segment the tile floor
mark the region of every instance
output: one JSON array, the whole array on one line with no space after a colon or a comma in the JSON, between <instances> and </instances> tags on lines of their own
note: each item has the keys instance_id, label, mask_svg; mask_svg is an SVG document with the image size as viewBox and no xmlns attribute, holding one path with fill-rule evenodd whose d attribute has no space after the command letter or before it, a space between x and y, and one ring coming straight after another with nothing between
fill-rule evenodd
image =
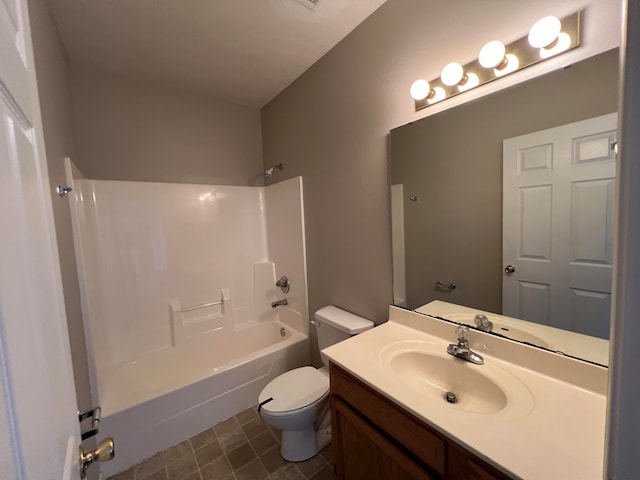
<instances>
[{"instance_id":1,"label":"tile floor","mask_svg":"<svg viewBox=\"0 0 640 480\"><path fill-rule=\"evenodd\" d=\"M154 456L124 472L110 478L110 480L335 480L333 463L330 446L314 457L303 462L293 463L283 460L279 452L280 446L279 433L266 426L257 413L256 409L252 407Z\"/></svg>"}]
</instances>

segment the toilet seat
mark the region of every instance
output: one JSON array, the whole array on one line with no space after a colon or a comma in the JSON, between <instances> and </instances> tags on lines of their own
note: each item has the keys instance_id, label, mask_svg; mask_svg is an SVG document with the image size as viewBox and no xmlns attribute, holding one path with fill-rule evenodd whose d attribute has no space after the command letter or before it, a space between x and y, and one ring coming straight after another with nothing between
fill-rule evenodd
<instances>
[{"instance_id":1,"label":"toilet seat","mask_svg":"<svg viewBox=\"0 0 640 480\"><path fill-rule=\"evenodd\" d=\"M260 410L272 415L289 415L312 407L317 403L327 397L329 392L329 377L313 367L308 366L298 368L284 373L267 384L259 395Z\"/></svg>"}]
</instances>

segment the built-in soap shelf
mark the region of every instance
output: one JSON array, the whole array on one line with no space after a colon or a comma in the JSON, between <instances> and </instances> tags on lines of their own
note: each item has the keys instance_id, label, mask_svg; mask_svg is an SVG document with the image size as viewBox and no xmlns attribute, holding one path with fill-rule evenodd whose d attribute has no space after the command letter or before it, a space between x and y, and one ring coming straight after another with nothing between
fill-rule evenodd
<instances>
[{"instance_id":1,"label":"built-in soap shelf","mask_svg":"<svg viewBox=\"0 0 640 480\"><path fill-rule=\"evenodd\" d=\"M233 310L230 292L230 288L221 289L219 297L202 303L183 306L179 297L168 299L171 312L172 341L174 347L180 346L187 338L213 331L223 330L226 328L232 328L233 324Z\"/></svg>"}]
</instances>

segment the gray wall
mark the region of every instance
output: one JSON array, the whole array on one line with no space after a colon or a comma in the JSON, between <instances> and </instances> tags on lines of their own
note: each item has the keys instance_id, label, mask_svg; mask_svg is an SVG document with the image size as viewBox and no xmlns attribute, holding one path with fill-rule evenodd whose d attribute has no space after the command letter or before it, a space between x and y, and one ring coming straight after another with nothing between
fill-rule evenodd
<instances>
[{"instance_id":1,"label":"gray wall","mask_svg":"<svg viewBox=\"0 0 640 480\"><path fill-rule=\"evenodd\" d=\"M408 307L412 309L433 300L443 300L497 313L502 311L502 140L508 138L617 111L619 53L616 49L573 65L570 69L558 71L396 129L391 132L391 178L393 184L405 184L404 210L405 220L406 273ZM457 288L449 293L434 290L435 281L456 281ZM411 194L420 197L418 202L408 201Z\"/></svg>"},{"instance_id":2,"label":"gray wall","mask_svg":"<svg viewBox=\"0 0 640 480\"><path fill-rule=\"evenodd\" d=\"M42 117L44 138L49 174L60 264L76 391L79 407L83 409L91 407L91 402L84 335L80 304L79 290L68 200L61 198L54 193L56 185L66 185L64 162L65 157L75 158L76 150L71 105L68 64L47 0L28 0L29 10L38 88Z\"/></svg>"},{"instance_id":3,"label":"gray wall","mask_svg":"<svg viewBox=\"0 0 640 480\"><path fill-rule=\"evenodd\" d=\"M495 1L487 9L487 2L435 0L390 0L379 9L262 110L263 151L265 166L283 162L285 171L275 173L270 182L302 174L304 179L309 301L311 313L325 304L334 304L380 323L388 319L388 307L392 300L392 273L388 158L387 135L392 128L557 68L563 63L588 57L619 45L620 31L620 3L584 0L523 2ZM552 13L561 16L585 8L583 46L573 51L415 114L408 90L416 78L433 79L447 62L456 60L462 63L473 59L486 41L498 38L508 41L523 36L538 18Z\"/></svg>"},{"instance_id":4,"label":"gray wall","mask_svg":"<svg viewBox=\"0 0 640 480\"><path fill-rule=\"evenodd\" d=\"M201 95L124 78L103 71L72 64L72 97L78 148L76 164L87 178L117 180L193 183L245 185L263 184L260 110Z\"/></svg>"}]
</instances>

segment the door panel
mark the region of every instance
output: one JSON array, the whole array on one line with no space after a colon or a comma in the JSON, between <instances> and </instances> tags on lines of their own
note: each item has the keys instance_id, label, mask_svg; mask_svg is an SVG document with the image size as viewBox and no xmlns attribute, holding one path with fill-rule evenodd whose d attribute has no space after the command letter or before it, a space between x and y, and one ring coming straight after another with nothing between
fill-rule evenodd
<instances>
[{"instance_id":1,"label":"door panel","mask_svg":"<svg viewBox=\"0 0 640 480\"><path fill-rule=\"evenodd\" d=\"M613 228L615 185L615 153L612 147L616 139L617 113L603 116L509 139L503 140L503 263L515 267L514 274L505 273L503 280L503 314L543 324L607 338L609 313L607 307L610 301L613 249Z\"/></svg>"},{"instance_id":2,"label":"door panel","mask_svg":"<svg viewBox=\"0 0 640 480\"><path fill-rule=\"evenodd\" d=\"M611 266L613 253L612 246L614 183L613 179L578 181L572 184L571 200L570 235L570 262L576 263Z\"/></svg>"},{"instance_id":3,"label":"door panel","mask_svg":"<svg viewBox=\"0 0 640 480\"><path fill-rule=\"evenodd\" d=\"M551 257L551 225L552 191L550 184L523 188L520 191L520 230L518 235L519 243L519 257L539 261L549 261Z\"/></svg>"}]
</instances>

